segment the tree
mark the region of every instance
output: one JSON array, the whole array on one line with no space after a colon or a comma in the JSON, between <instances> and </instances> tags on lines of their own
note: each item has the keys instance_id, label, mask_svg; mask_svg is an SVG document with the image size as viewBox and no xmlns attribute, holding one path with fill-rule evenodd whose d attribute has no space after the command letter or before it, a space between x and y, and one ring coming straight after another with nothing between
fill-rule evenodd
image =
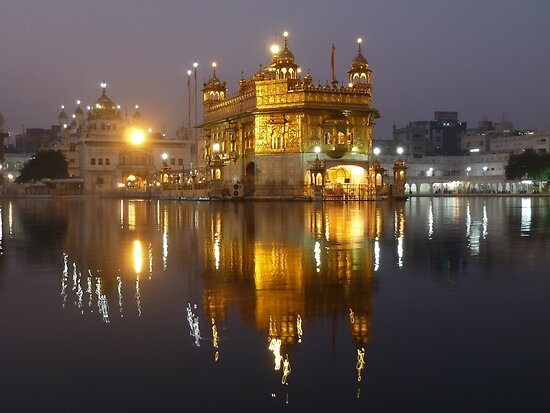
<instances>
[{"instance_id":1,"label":"tree","mask_svg":"<svg viewBox=\"0 0 550 413\"><path fill-rule=\"evenodd\" d=\"M16 183L22 183L45 178L57 179L62 178L68 178L68 162L61 152L54 150L44 150L39 152L32 158L24 164L20 175L16 178Z\"/></svg>"},{"instance_id":2,"label":"tree","mask_svg":"<svg viewBox=\"0 0 550 413\"><path fill-rule=\"evenodd\" d=\"M531 150L526 150L519 154L511 154L505 169L506 178L510 180L528 178L532 179L549 180L550 178L550 154L538 154Z\"/></svg>"}]
</instances>

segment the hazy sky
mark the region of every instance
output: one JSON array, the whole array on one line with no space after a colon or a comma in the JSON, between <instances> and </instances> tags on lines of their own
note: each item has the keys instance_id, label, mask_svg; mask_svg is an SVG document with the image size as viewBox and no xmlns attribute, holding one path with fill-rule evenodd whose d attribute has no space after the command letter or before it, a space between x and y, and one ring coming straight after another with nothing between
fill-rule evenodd
<instances>
[{"instance_id":1,"label":"hazy sky","mask_svg":"<svg viewBox=\"0 0 550 413\"><path fill-rule=\"evenodd\" d=\"M431 120L435 110L458 111L460 118L473 126L484 116L496 121L509 116L517 128L550 128L550 0L293 0L264 1L260 0L153 0L0 0L0 109L9 130L19 131L22 127L48 127L55 122L62 103L72 112L77 97L87 106L100 96L99 82L105 78L109 85L108 94L116 103L130 108L139 103L144 116L156 130L165 127L170 136L187 118L187 71L195 60L199 62L198 78L201 82L210 73L210 63L215 60L219 77L227 80L230 93L236 91L241 70L248 76L270 61L269 45L280 38L285 29L290 33L289 44L298 64L323 84L330 79L331 43L336 45L336 77L342 81L356 52L356 37L364 38L363 50L373 72L374 105L382 114L375 130L375 138L390 137L393 123L399 126L413 120Z\"/></svg>"}]
</instances>

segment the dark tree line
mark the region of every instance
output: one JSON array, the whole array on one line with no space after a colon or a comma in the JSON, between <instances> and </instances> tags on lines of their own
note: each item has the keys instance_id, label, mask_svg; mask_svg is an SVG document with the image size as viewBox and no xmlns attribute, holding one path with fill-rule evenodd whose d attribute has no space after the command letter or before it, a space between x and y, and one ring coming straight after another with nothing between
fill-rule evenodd
<instances>
[{"instance_id":1,"label":"dark tree line","mask_svg":"<svg viewBox=\"0 0 550 413\"><path fill-rule=\"evenodd\" d=\"M510 180L527 178L541 180L550 180L550 154L538 154L531 150L526 150L519 154L511 154L505 169L506 178Z\"/></svg>"},{"instance_id":2,"label":"dark tree line","mask_svg":"<svg viewBox=\"0 0 550 413\"><path fill-rule=\"evenodd\" d=\"M16 183L23 183L35 180L39 180L45 178L57 179L68 178L68 162L61 152L53 150L44 150L39 152L32 158L24 164L20 174L16 179Z\"/></svg>"}]
</instances>

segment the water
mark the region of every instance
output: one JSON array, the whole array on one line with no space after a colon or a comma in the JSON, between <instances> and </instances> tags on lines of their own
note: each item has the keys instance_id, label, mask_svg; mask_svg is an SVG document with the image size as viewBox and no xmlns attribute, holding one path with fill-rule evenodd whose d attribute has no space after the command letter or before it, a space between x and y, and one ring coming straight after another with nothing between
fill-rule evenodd
<instances>
[{"instance_id":1,"label":"water","mask_svg":"<svg viewBox=\"0 0 550 413\"><path fill-rule=\"evenodd\" d=\"M219 203L93 200L0 200L0 386L2 411L356 411L461 412L550 410L550 199L510 198L421 198L402 203Z\"/></svg>"}]
</instances>

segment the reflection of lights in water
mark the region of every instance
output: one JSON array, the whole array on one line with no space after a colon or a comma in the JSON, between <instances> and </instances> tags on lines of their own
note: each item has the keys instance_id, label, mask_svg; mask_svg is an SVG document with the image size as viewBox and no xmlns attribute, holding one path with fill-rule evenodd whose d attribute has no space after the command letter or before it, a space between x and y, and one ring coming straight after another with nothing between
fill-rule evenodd
<instances>
[{"instance_id":1,"label":"reflection of lights in water","mask_svg":"<svg viewBox=\"0 0 550 413\"><path fill-rule=\"evenodd\" d=\"M149 269L149 279L152 279L153 267L153 250L152 243L149 243L148 251Z\"/></svg>"},{"instance_id":2,"label":"reflection of lights in water","mask_svg":"<svg viewBox=\"0 0 550 413\"><path fill-rule=\"evenodd\" d=\"M87 284L87 288L86 293L90 294L89 295L88 307L91 307L92 305L93 290L92 289L92 277L91 272L92 271L88 270Z\"/></svg>"},{"instance_id":3,"label":"reflection of lights in water","mask_svg":"<svg viewBox=\"0 0 550 413\"><path fill-rule=\"evenodd\" d=\"M3 222L2 213L2 209L0 206L0 255L3 255L3 245L2 247L3 239Z\"/></svg>"},{"instance_id":4,"label":"reflection of lights in water","mask_svg":"<svg viewBox=\"0 0 550 413\"><path fill-rule=\"evenodd\" d=\"M216 349L214 357L216 363L219 359L219 351L217 350L219 347L219 337L217 327L215 323L215 319L213 317L211 320L212 324L213 348Z\"/></svg>"},{"instance_id":5,"label":"reflection of lights in water","mask_svg":"<svg viewBox=\"0 0 550 413\"><path fill-rule=\"evenodd\" d=\"M133 254L134 270L137 275L141 274L142 268L142 248L141 243L138 239L133 242Z\"/></svg>"},{"instance_id":6,"label":"reflection of lights in water","mask_svg":"<svg viewBox=\"0 0 550 413\"><path fill-rule=\"evenodd\" d=\"M361 381L362 377L361 378L361 373L365 366L365 350L366 349L362 348L361 349L357 349L357 359L356 368L358 373L357 380L359 382Z\"/></svg>"},{"instance_id":7,"label":"reflection of lights in water","mask_svg":"<svg viewBox=\"0 0 550 413\"><path fill-rule=\"evenodd\" d=\"M73 263L73 274L72 279L73 283L72 287L72 291L76 291L77 287L77 285L79 282L78 270L76 264L77 263Z\"/></svg>"},{"instance_id":8,"label":"reflection of lights in water","mask_svg":"<svg viewBox=\"0 0 550 413\"><path fill-rule=\"evenodd\" d=\"M131 230L135 230L136 228L136 206L134 202L130 201L128 204L128 229Z\"/></svg>"},{"instance_id":9,"label":"reflection of lights in water","mask_svg":"<svg viewBox=\"0 0 550 413\"><path fill-rule=\"evenodd\" d=\"M468 201L466 209L466 237L469 237L471 229L471 219L470 206Z\"/></svg>"},{"instance_id":10,"label":"reflection of lights in water","mask_svg":"<svg viewBox=\"0 0 550 413\"><path fill-rule=\"evenodd\" d=\"M327 242L330 238L329 219L328 214L326 215L325 216L325 240L327 240Z\"/></svg>"},{"instance_id":11,"label":"reflection of lights in water","mask_svg":"<svg viewBox=\"0 0 550 413\"><path fill-rule=\"evenodd\" d=\"M81 284L81 273L79 270L78 275L78 281L76 294L77 296L77 307L81 310L81 314L84 314L82 301L84 292L83 291Z\"/></svg>"},{"instance_id":12,"label":"reflection of lights in water","mask_svg":"<svg viewBox=\"0 0 550 413\"><path fill-rule=\"evenodd\" d=\"M354 324L355 320L354 313L352 309L350 307L349 312L349 319L351 324Z\"/></svg>"},{"instance_id":13,"label":"reflection of lights in water","mask_svg":"<svg viewBox=\"0 0 550 413\"><path fill-rule=\"evenodd\" d=\"M274 356L274 364L275 362L274 368L276 371L281 369L281 364L282 358L280 350L281 348L281 343L282 343L281 339L272 338L268 347L269 350L273 352Z\"/></svg>"},{"instance_id":14,"label":"reflection of lights in water","mask_svg":"<svg viewBox=\"0 0 550 413\"><path fill-rule=\"evenodd\" d=\"M117 285L118 301L120 316L123 317L123 304L122 285L122 278L119 276L117 276Z\"/></svg>"},{"instance_id":15,"label":"reflection of lights in water","mask_svg":"<svg viewBox=\"0 0 550 413\"><path fill-rule=\"evenodd\" d=\"M531 225L531 217L532 213L531 208L531 198L522 198L521 205L521 236L529 236Z\"/></svg>"},{"instance_id":16,"label":"reflection of lights in water","mask_svg":"<svg viewBox=\"0 0 550 413\"><path fill-rule=\"evenodd\" d=\"M298 342L301 343L302 341L303 332L302 323L302 319L300 315L298 313L297 318L297 328Z\"/></svg>"},{"instance_id":17,"label":"reflection of lights in water","mask_svg":"<svg viewBox=\"0 0 550 413\"><path fill-rule=\"evenodd\" d=\"M12 202L10 202L8 208L8 234L10 237L10 239L13 235L13 207Z\"/></svg>"},{"instance_id":18,"label":"reflection of lights in water","mask_svg":"<svg viewBox=\"0 0 550 413\"><path fill-rule=\"evenodd\" d=\"M378 237L376 237L374 243L374 271L376 271L379 269L380 259L380 245Z\"/></svg>"},{"instance_id":19,"label":"reflection of lights in water","mask_svg":"<svg viewBox=\"0 0 550 413\"><path fill-rule=\"evenodd\" d=\"M220 241L218 237L218 234L215 234L214 243L214 247L215 267L217 271L219 269L220 261Z\"/></svg>"},{"instance_id":20,"label":"reflection of lights in water","mask_svg":"<svg viewBox=\"0 0 550 413\"><path fill-rule=\"evenodd\" d=\"M319 241L316 241L314 248L314 256L316 263L316 269L318 273L320 271L321 261L321 250Z\"/></svg>"},{"instance_id":21,"label":"reflection of lights in water","mask_svg":"<svg viewBox=\"0 0 550 413\"><path fill-rule=\"evenodd\" d=\"M96 291L98 311L102 317L102 320L106 323L110 323L109 316L109 310L108 303L106 295L102 293L101 288L101 278L97 276L96 287Z\"/></svg>"},{"instance_id":22,"label":"reflection of lights in water","mask_svg":"<svg viewBox=\"0 0 550 413\"><path fill-rule=\"evenodd\" d=\"M194 228L197 229L199 228L199 213L197 209L195 209L193 213L193 218Z\"/></svg>"},{"instance_id":23,"label":"reflection of lights in water","mask_svg":"<svg viewBox=\"0 0 550 413\"><path fill-rule=\"evenodd\" d=\"M157 229L159 229L160 231L161 226L160 221L161 223L160 206L160 200L157 200Z\"/></svg>"},{"instance_id":24,"label":"reflection of lights in water","mask_svg":"<svg viewBox=\"0 0 550 413\"><path fill-rule=\"evenodd\" d=\"M403 236L399 236L398 238L397 249L398 261L398 265L401 269L403 266L403 254L404 250L403 245L404 238Z\"/></svg>"},{"instance_id":25,"label":"reflection of lights in water","mask_svg":"<svg viewBox=\"0 0 550 413\"><path fill-rule=\"evenodd\" d=\"M120 222L121 228L124 228L124 204L123 200L120 200Z\"/></svg>"},{"instance_id":26,"label":"reflection of lights in water","mask_svg":"<svg viewBox=\"0 0 550 413\"><path fill-rule=\"evenodd\" d=\"M62 304L62 308L65 308L67 299L67 295L66 291L68 278L68 255L65 253L63 253L63 261L64 263L62 276L61 281L61 288Z\"/></svg>"},{"instance_id":27,"label":"reflection of lights in water","mask_svg":"<svg viewBox=\"0 0 550 413\"><path fill-rule=\"evenodd\" d=\"M165 207L163 211L163 270L166 270L167 266L168 246L168 209Z\"/></svg>"},{"instance_id":28,"label":"reflection of lights in water","mask_svg":"<svg viewBox=\"0 0 550 413\"><path fill-rule=\"evenodd\" d=\"M291 372L291 368L290 363L288 358L288 354L286 354L285 359L283 363L283 375L281 381L282 384L287 384L288 375L289 376Z\"/></svg>"},{"instance_id":29,"label":"reflection of lights in water","mask_svg":"<svg viewBox=\"0 0 550 413\"><path fill-rule=\"evenodd\" d=\"M139 276L136 278L135 289L135 294L138 316L141 316L142 312L141 305L140 283Z\"/></svg>"},{"instance_id":30,"label":"reflection of lights in water","mask_svg":"<svg viewBox=\"0 0 550 413\"><path fill-rule=\"evenodd\" d=\"M482 222L483 228L483 233L482 235L485 240L488 234L488 220L487 207L486 203L484 203L483 208L483 218Z\"/></svg>"},{"instance_id":31,"label":"reflection of lights in water","mask_svg":"<svg viewBox=\"0 0 550 413\"><path fill-rule=\"evenodd\" d=\"M432 239L433 235L434 217L433 210L433 204L434 203L430 202L428 218L428 238L431 239Z\"/></svg>"},{"instance_id":32,"label":"reflection of lights in water","mask_svg":"<svg viewBox=\"0 0 550 413\"><path fill-rule=\"evenodd\" d=\"M199 326L199 321L198 317L193 314L192 308L190 303L188 303L187 310L187 319L189 324L190 330L190 335L194 337L195 339L195 344L198 348L200 345L200 340L201 338ZM194 306L195 310L197 308L196 303Z\"/></svg>"},{"instance_id":33,"label":"reflection of lights in water","mask_svg":"<svg viewBox=\"0 0 550 413\"><path fill-rule=\"evenodd\" d=\"M140 240L135 240L133 243L133 252L134 270L136 274L135 294L136 302L137 306L138 316L141 316L142 312L141 304L140 283L140 274L142 270L143 264L142 246Z\"/></svg>"}]
</instances>

